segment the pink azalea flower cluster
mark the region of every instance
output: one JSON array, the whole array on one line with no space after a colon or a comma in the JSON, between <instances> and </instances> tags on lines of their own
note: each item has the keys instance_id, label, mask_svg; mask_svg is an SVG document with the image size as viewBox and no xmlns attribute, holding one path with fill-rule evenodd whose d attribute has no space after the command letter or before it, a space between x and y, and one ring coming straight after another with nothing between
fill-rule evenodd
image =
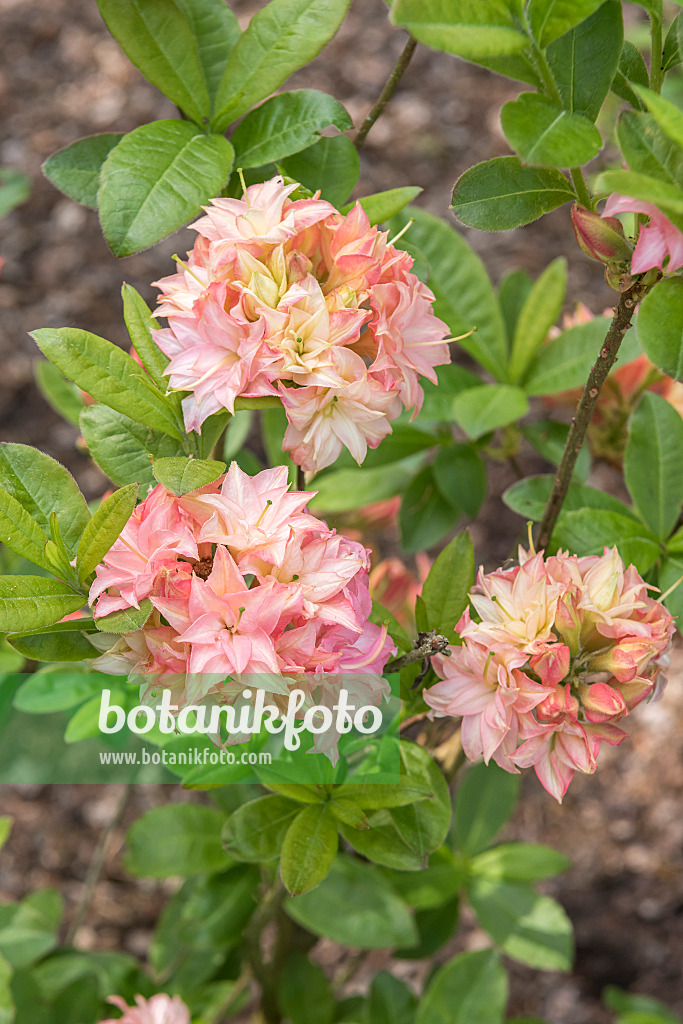
<instances>
[{"instance_id":1,"label":"pink azalea flower cluster","mask_svg":"<svg viewBox=\"0 0 683 1024\"><path fill-rule=\"evenodd\" d=\"M464 643L451 649L451 657L438 656L432 661L441 680L423 694L429 706L442 715L462 716L461 742L470 759L492 760L511 774L532 765L544 788L560 802L575 772L594 773L600 743L619 744L626 734L615 724L643 700L659 694L665 685L664 669L674 627L672 617L661 604L647 596L647 586L632 565L626 569L616 549L605 549L603 556L578 557L561 552L549 558L520 549L519 566L485 575L481 569L470 597L480 622L473 621L467 609L456 627Z\"/></svg>"},{"instance_id":2,"label":"pink azalea flower cluster","mask_svg":"<svg viewBox=\"0 0 683 1024\"><path fill-rule=\"evenodd\" d=\"M243 199L215 199L193 226L199 237L178 273L155 283L164 294L155 314L168 318L169 327L153 332L157 344L170 359L167 369L171 388L191 392L183 402L186 429L199 431L207 417L223 409L233 412L236 397L280 396L289 423L283 446L304 470L318 470L334 462L345 444L359 463L391 430L390 422L405 408L419 412L423 397L420 375L436 383L434 367L448 362L447 327L432 312L433 293L411 272L412 257L387 243L387 234L372 226L359 203L345 216L319 197L291 201L288 197L298 186L278 177L246 189Z\"/></svg>"},{"instance_id":3,"label":"pink azalea flower cluster","mask_svg":"<svg viewBox=\"0 0 683 1024\"><path fill-rule=\"evenodd\" d=\"M313 690L323 682L338 688L340 673L377 674L370 686L379 704L388 688L380 675L393 647L384 630L367 621L372 607L368 587L369 554L363 546L336 533L304 509L314 492L289 492L286 466L269 469L249 478L234 462L223 479L179 497L158 484L136 510L97 570L90 597L96 619L122 609L138 608L148 598L153 608L143 628L124 634L113 644L109 633L97 638L110 649L94 663L100 670L142 676L143 700L156 705L158 687L171 687L174 702L180 709L197 703L220 704L237 700L255 673L259 676L253 685L273 693L274 703L287 702L291 688L301 688L313 699Z\"/></svg>"},{"instance_id":4,"label":"pink azalea flower cluster","mask_svg":"<svg viewBox=\"0 0 683 1024\"><path fill-rule=\"evenodd\" d=\"M135 1006L130 1008L120 996L111 996L107 1001L122 1011L123 1016L115 1020L111 1019L100 1022L100 1024L190 1024L190 1013L184 1002L177 996L171 997L164 993L159 993L154 995L148 1000L139 995L135 997Z\"/></svg>"}]
</instances>

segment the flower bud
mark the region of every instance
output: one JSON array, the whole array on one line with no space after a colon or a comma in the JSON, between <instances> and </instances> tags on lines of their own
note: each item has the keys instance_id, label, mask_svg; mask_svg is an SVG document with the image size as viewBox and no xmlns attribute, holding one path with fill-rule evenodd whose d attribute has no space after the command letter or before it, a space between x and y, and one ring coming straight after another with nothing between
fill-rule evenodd
<instances>
[{"instance_id":1,"label":"flower bud","mask_svg":"<svg viewBox=\"0 0 683 1024\"><path fill-rule=\"evenodd\" d=\"M544 686L554 686L560 683L567 675L570 665L570 649L564 644L554 643L532 657L530 661L531 668L536 672Z\"/></svg>"},{"instance_id":2,"label":"flower bud","mask_svg":"<svg viewBox=\"0 0 683 1024\"><path fill-rule=\"evenodd\" d=\"M627 712L627 706L623 696L619 691L605 683L597 683L582 688L581 698L585 714L588 721L596 723L605 722L615 717L619 717Z\"/></svg>"},{"instance_id":3,"label":"flower bud","mask_svg":"<svg viewBox=\"0 0 683 1024\"><path fill-rule=\"evenodd\" d=\"M606 264L615 263L630 263L633 250L625 238L622 225L616 217L604 217L575 204L571 211L572 224L579 247L587 256Z\"/></svg>"}]
</instances>

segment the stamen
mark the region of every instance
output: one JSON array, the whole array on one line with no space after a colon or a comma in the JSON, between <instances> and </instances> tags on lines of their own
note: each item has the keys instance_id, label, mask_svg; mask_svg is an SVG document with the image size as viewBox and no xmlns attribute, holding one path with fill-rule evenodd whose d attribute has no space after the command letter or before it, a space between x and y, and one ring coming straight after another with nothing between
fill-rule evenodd
<instances>
[{"instance_id":1,"label":"stamen","mask_svg":"<svg viewBox=\"0 0 683 1024\"><path fill-rule=\"evenodd\" d=\"M414 218L411 218L406 224L387 244L393 246L408 230L414 222Z\"/></svg>"},{"instance_id":2,"label":"stamen","mask_svg":"<svg viewBox=\"0 0 683 1024\"><path fill-rule=\"evenodd\" d=\"M528 533L529 549L531 555L535 557L536 552L532 536L533 521L529 520L527 524Z\"/></svg>"},{"instance_id":3,"label":"stamen","mask_svg":"<svg viewBox=\"0 0 683 1024\"><path fill-rule=\"evenodd\" d=\"M247 195L247 187L245 181L243 170L242 168L238 168L237 171L242 187L243 191L243 197L246 204L249 208L249 203Z\"/></svg>"},{"instance_id":4,"label":"stamen","mask_svg":"<svg viewBox=\"0 0 683 1024\"><path fill-rule=\"evenodd\" d=\"M271 499L267 499L266 504L260 516L255 525L257 527L259 526L268 509L273 503Z\"/></svg>"},{"instance_id":5,"label":"stamen","mask_svg":"<svg viewBox=\"0 0 683 1024\"><path fill-rule=\"evenodd\" d=\"M660 597L656 599L659 604L663 603L678 587L683 581L683 574L679 579L670 586Z\"/></svg>"},{"instance_id":6,"label":"stamen","mask_svg":"<svg viewBox=\"0 0 683 1024\"><path fill-rule=\"evenodd\" d=\"M184 270L188 273L199 283L201 287L205 290L207 286L191 268L188 263L182 260L177 254L173 254L172 259L184 268Z\"/></svg>"}]
</instances>

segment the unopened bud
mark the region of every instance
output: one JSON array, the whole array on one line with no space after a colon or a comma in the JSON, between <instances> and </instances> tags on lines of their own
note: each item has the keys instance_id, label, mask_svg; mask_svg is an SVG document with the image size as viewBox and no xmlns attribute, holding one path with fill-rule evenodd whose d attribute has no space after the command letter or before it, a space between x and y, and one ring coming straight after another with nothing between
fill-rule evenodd
<instances>
[{"instance_id":1,"label":"unopened bud","mask_svg":"<svg viewBox=\"0 0 683 1024\"><path fill-rule=\"evenodd\" d=\"M632 256L632 248L625 238L622 225L616 217L602 217L598 214L575 204L571 211L573 229L579 246L586 255L605 264L622 263L629 264Z\"/></svg>"},{"instance_id":2,"label":"unopened bud","mask_svg":"<svg viewBox=\"0 0 683 1024\"><path fill-rule=\"evenodd\" d=\"M626 702L622 694L616 689L605 683L598 683L588 686L582 687L581 698L587 720L594 723L601 723L622 715L627 712Z\"/></svg>"}]
</instances>

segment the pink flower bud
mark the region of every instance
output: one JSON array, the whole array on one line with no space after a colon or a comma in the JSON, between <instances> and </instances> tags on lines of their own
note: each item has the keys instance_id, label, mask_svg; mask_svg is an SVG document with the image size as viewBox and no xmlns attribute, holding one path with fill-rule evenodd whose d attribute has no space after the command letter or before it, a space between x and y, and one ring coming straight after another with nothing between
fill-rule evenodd
<instances>
[{"instance_id":1,"label":"pink flower bud","mask_svg":"<svg viewBox=\"0 0 683 1024\"><path fill-rule=\"evenodd\" d=\"M602 723L627 713L627 706L623 696L619 691L605 683L597 683L585 688L582 694L582 702L586 718L592 723Z\"/></svg>"},{"instance_id":2,"label":"pink flower bud","mask_svg":"<svg viewBox=\"0 0 683 1024\"><path fill-rule=\"evenodd\" d=\"M573 205L571 212L572 224L579 247L588 256L603 263L629 263L632 255L631 247L624 237L623 227L616 217L603 217L578 205Z\"/></svg>"},{"instance_id":3,"label":"pink flower bud","mask_svg":"<svg viewBox=\"0 0 683 1024\"><path fill-rule=\"evenodd\" d=\"M570 666L570 649L564 644L553 644L531 658L530 665L540 678L544 686L556 686L566 677Z\"/></svg>"},{"instance_id":4,"label":"pink flower bud","mask_svg":"<svg viewBox=\"0 0 683 1024\"><path fill-rule=\"evenodd\" d=\"M547 722L578 721L579 701L571 694L571 685L567 683L564 687L557 686L536 708L539 721Z\"/></svg>"}]
</instances>

